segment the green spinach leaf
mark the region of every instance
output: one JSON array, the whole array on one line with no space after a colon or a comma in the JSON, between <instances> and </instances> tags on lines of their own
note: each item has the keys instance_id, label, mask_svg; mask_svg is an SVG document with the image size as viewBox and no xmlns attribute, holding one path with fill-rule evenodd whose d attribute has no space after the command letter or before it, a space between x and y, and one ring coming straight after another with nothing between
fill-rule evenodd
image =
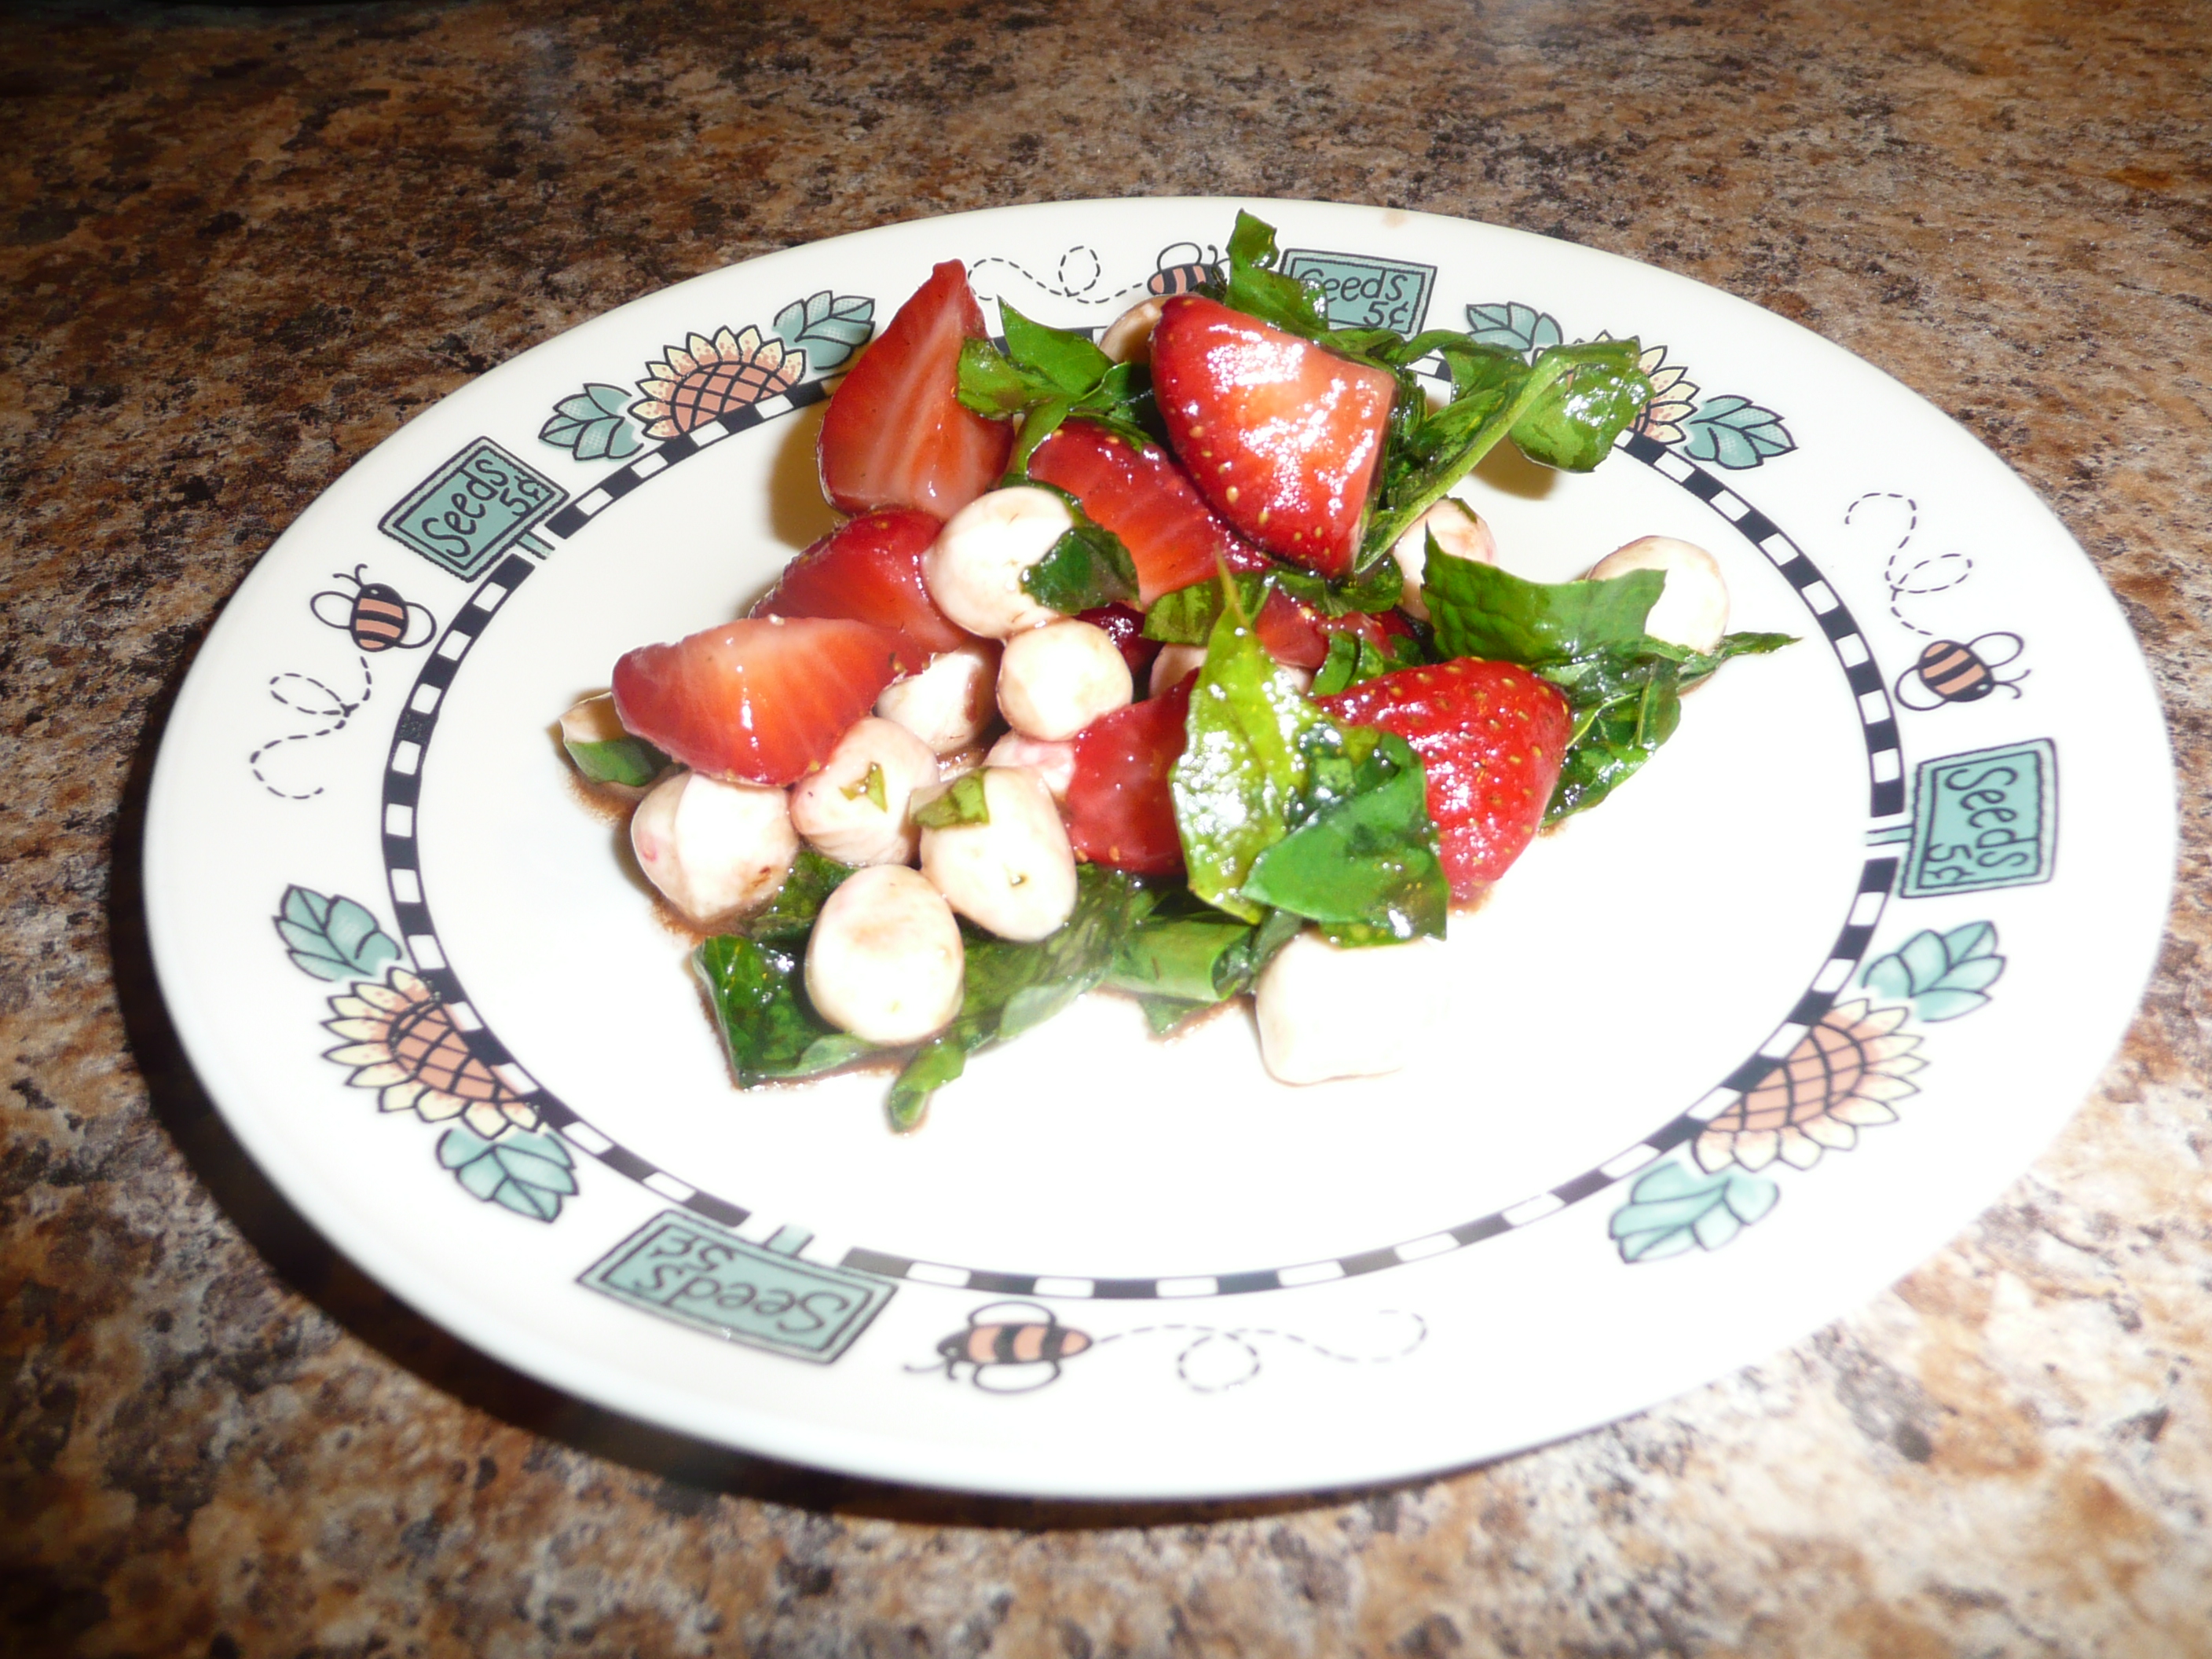
<instances>
[{"instance_id":1,"label":"green spinach leaf","mask_svg":"<svg viewBox=\"0 0 2212 1659\"><path fill-rule=\"evenodd\" d=\"M832 1026L815 1012L803 991L803 943L794 947L781 940L757 940L740 935L724 935L705 940L692 954L694 970L707 992L730 1060L742 1087L772 1079L807 1078L828 1072L872 1052L872 1045Z\"/></svg>"},{"instance_id":2,"label":"green spinach leaf","mask_svg":"<svg viewBox=\"0 0 2212 1659\"><path fill-rule=\"evenodd\" d=\"M915 1054L890 1090L887 1109L894 1127L908 1130L919 1123L935 1091L961 1076L968 1054L1018 1034L1058 1012L1105 978L1127 934L1157 903L1158 892L1135 878L1094 864L1079 868L1078 902L1068 921L1044 940L1022 944L968 931L963 1005L948 1028Z\"/></svg>"},{"instance_id":3,"label":"green spinach leaf","mask_svg":"<svg viewBox=\"0 0 2212 1659\"><path fill-rule=\"evenodd\" d=\"M1246 613L1226 609L1212 629L1206 660L1192 690L1186 749L1170 772L1170 785L1191 891L1207 903L1249 922L1260 921L1265 908L1240 891L1255 859L1283 836L1308 781L1309 764L1298 738L1325 719L1261 646Z\"/></svg>"},{"instance_id":4,"label":"green spinach leaf","mask_svg":"<svg viewBox=\"0 0 2212 1659\"><path fill-rule=\"evenodd\" d=\"M853 868L824 855L809 845L802 844L772 902L745 921L742 930L748 938L761 941L804 941L829 896L853 872Z\"/></svg>"},{"instance_id":5,"label":"green spinach leaf","mask_svg":"<svg viewBox=\"0 0 2212 1659\"><path fill-rule=\"evenodd\" d=\"M1019 581L1024 591L1041 604L1069 617L1113 603L1133 601L1139 595L1139 579L1132 556L1118 538L1078 511L1076 526L1062 534L1042 557L1023 571Z\"/></svg>"},{"instance_id":6,"label":"green spinach leaf","mask_svg":"<svg viewBox=\"0 0 2212 1659\"><path fill-rule=\"evenodd\" d=\"M1410 747L1395 735L1381 734L1353 767L1337 799L1328 801L1256 860L1242 890L1244 896L1317 922L1339 945L1376 945L1443 935L1449 902L1449 886L1437 856L1438 834L1426 806L1424 771Z\"/></svg>"}]
</instances>

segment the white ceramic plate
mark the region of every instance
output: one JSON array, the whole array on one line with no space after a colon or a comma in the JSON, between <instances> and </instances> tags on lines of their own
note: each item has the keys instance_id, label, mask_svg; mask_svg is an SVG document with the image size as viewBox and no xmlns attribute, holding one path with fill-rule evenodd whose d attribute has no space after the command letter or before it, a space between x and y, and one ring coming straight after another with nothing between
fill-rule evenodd
<instances>
[{"instance_id":1,"label":"white ceramic plate","mask_svg":"<svg viewBox=\"0 0 2212 1659\"><path fill-rule=\"evenodd\" d=\"M1024 1494L1169 1497L1324 1488L1431 1473L1597 1425L1768 1353L1866 1298L1941 1244L2025 1166L2081 1099L2126 1026L2154 958L2174 856L2171 764L2148 676L2115 605L2060 525L1989 453L1911 392L1813 334L1712 289L1609 255L1486 226L1364 208L1261 203L1292 263L1331 284L1338 320L1474 327L1525 343L1633 331L1661 392L1641 433L1588 477L1489 465L1468 489L1523 574L1563 580L1634 535L1669 532L1711 547L1733 586L1735 626L1801 635L1782 654L1735 663L1689 702L1681 734L1613 802L1540 842L1449 946L1458 1014L1451 1046L1393 1079L1287 1090L1266 1079L1241 1010L1170 1044L1149 1042L1134 1005L1099 995L970 1069L911 1138L885 1132L881 1074L738 1093L672 936L618 854L619 827L581 805L548 726L627 648L730 617L830 521L811 477L823 383L943 258L965 259L979 291L1056 325L1097 326L1218 254L1237 203L1181 200L1052 204L899 225L758 259L635 302L526 354L424 413L336 483L275 545L221 617L171 719L152 794L146 883L160 976L193 1060L240 1138L298 1207L395 1293L495 1356L582 1397L719 1442L871 1477Z\"/></svg>"}]
</instances>

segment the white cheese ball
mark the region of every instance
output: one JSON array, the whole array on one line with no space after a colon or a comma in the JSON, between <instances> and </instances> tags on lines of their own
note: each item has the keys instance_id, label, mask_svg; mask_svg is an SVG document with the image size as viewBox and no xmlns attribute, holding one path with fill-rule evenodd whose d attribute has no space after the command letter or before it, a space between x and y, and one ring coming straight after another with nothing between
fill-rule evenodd
<instances>
[{"instance_id":1,"label":"white cheese ball","mask_svg":"<svg viewBox=\"0 0 2212 1659\"><path fill-rule=\"evenodd\" d=\"M1494 537L1488 526L1473 509L1456 499L1448 497L1434 504L1401 536L1391 550L1402 574L1401 608L1422 621L1430 619L1421 586L1425 578L1427 537L1432 532L1442 552L1468 561L1496 565L1498 555Z\"/></svg>"},{"instance_id":2,"label":"white cheese ball","mask_svg":"<svg viewBox=\"0 0 2212 1659\"><path fill-rule=\"evenodd\" d=\"M953 514L924 557L924 584L939 607L957 625L986 638L999 639L1053 622L1058 614L1030 596L1021 586L1022 573L1042 558L1075 523L1067 504L1058 494L1036 487L1015 487L989 491Z\"/></svg>"},{"instance_id":3,"label":"white cheese ball","mask_svg":"<svg viewBox=\"0 0 2212 1659\"><path fill-rule=\"evenodd\" d=\"M919 848L919 830L911 819L913 792L939 781L938 759L933 749L899 724L878 717L868 717L850 726L820 769L791 787L789 797L792 823L800 836L828 856L851 866L910 863Z\"/></svg>"},{"instance_id":4,"label":"white cheese ball","mask_svg":"<svg viewBox=\"0 0 2212 1659\"><path fill-rule=\"evenodd\" d=\"M986 768L981 773L989 822L922 830L921 869L955 909L1000 938L1023 942L1039 940L1056 932L1073 912L1078 891L1075 858L1052 796L1040 775L1028 768Z\"/></svg>"},{"instance_id":5,"label":"white cheese ball","mask_svg":"<svg viewBox=\"0 0 2212 1659\"><path fill-rule=\"evenodd\" d=\"M832 1024L870 1042L888 1045L916 1042L941 1029L961 1007L965 951L956 919L943 896L919 872L900 865L880 865L861 869L842 883L823 906L811 933L805 964L805 989L816 1010Z\"/></svg>"},{"instance_id":6,"label":"white cheese ball","mask_svg":"<svg viewBox=\"0 0 2212 1659\"><path fill-rule=\"evenodd\" d=\"M1024 767L1036 771L1056 801L1065 802L1076 763L1076 745L1073 740L1048 741L1025 736L1018 732L1008 732L993 745L982 763L999 768Z\"/></svg>"},{"instance_id":7,"label":"white cheese ball","mask_svg":"<svg viewBox=\"0 0 2212 1659\"><path fill-rule=\"evenodd\" d=\"M996 720L995 687L1001 649L994 641L980 641L936 654L922 672L893 683L878 696L874 713L907 729L940 756L954 754L974 744Z\"/></svg>"},{"instance_id":8,"label":"white cheese ball","mask_svg":"<svg viewBox=\"0 0 2212 1659\"><path fill-rule=\"evenodd\" d=\"M1590 580L1611 579L1640 569L1659 570L1665 576L1665 585L1646 622L1646 632L1655 638L1703 653L1714 650L1727 630L1729 611L1729 591L1716 559L1703 547L1672 538L1650 536L1631 542L1602 560L1588 573Z\"/></svg>"},{"instance_id":9,"label":"white cheese ball","mask_svg":"<svg viewBox=\"0 0 2212 1659\"><path fill-rule=\"evenodd\" d=\"M1430 939L1363 948L1340 948L1310 928L1297 936L1273 957L1257 981L1255 1002L1264 1064L1278 1081L1296 1085L1397 1072L1432 1040L1441 1028L1445 1006L1445 982L1441 969L1442 940Z\"/></svg>"},{"instance_id":10,"label":"white cheese ball","mask_svg":"<svg viewBox=\"0 0 2212 1659\"><path fill-rule=\"evenodd\" d=\"M1065 618L1009 638L1005 646L996 688L1000 710L1016 732L1048 741L1070 738L1098 717L1130 703L1134 686L1126 658L1104 629L1075 618Z\"/></svg>"},{"instance_id":11,"label":"white cheese ball","mask_svg":"<svg viewBox=\"0 0 2212 1659\"><path fill-rule=\"evenodd\" d=\"M686 770L672 772L646 794L631 817L632 848L645 875L675 908L701 927L757 908L775 895L799 846L784 789L718 781Z\"/></svg>"},{"instance_id":12,"label":"white cheese ball","mask_svg":"<svg viewBox=\"0 0 2212 1659\"><path fill-rule=\"evenodd\" d=\"M1133 305L1109 326L1098 342L1101 351L1114 362L1146 364L1150 362L1152 336L1163 313L1164 299L1155 295Z\"/></svg>"},{"instance_id":13,"label":"white cheese ball","mask_svg":"<svg viewBox=\"0 0 2212 1659\"><path fill-rule=\"evenodd\" d=\"M1149 694L1157 696L1170 690L1185 677L1203 668L1207 654L1206 647L1200 645L1170 644L1164 646L1154 658L1150 674Z\"/></svg>"}]
</instances>

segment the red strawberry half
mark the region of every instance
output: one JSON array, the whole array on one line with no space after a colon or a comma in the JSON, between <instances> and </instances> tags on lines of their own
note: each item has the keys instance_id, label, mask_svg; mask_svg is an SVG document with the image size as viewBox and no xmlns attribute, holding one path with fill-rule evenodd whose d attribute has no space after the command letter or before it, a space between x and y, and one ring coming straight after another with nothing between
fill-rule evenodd
<instances>
[{"instance_id":1,"label":"red strawberry half","mask_svg":"<svg viewBox=\"0 0 2212 1659\"><path fill-rule=\"evenodd\" d=\"M1439 829L1442 861L1455 898L1465 902L1501 877L1540 828L1560 769L1573 721L1566 701L1557 690L1519 665L1458 658L1438 665L1395 671L1318 701L1319 706L1339 721L1380 727L1404 738L1424 762L1428 808Z\"/></svg>"},{"instance_id":2,"label":"red strawberry half","mask_svg":"<svg viewBox=\"0 0 2212 1659\"><path fill-rule=\"evenodd\" d=\"M613 678L614 705L624 727L696 771L721 779L775 785L789 784L821 764L851 724L869 713L880 692L901 672L923 665L903 662L908 643L897 632L849 620L775 618L735 621L669 644L647 646L627 653L617 661Z\"/></svg>"},{"instance_id":3,"label":"red strawberry half","mask_svg":"<svg viewBox=\"0 0 2212 1659\"><path fill-rule=\"evenodd\" d=\"M842 511L856 514L888 507L915 507L946 519L986 490L1002 473L1014 438L1010 425L976 415L957 402L957 366L963 339L986 337L983 317L957 260L942 263L860 356L830 400L817 447L820 478L826 498Z\"/></svg>"},{"instance_id":4,"label":"red strawberry half","mask_svg":"<svg viewBox=\"0 0 2212 1659\"><path fill-rule=\"evenodd\" d=\"M921 573L922 559L942 528L939 520L925 512L894 507L850 520L806 549L788 564L776 586L751 608L751 617L841 617L897 630L911 641L917 659L971 642L973 637L945 617L927 592Z\"/></svg>"},{"instance_id":5,"label":"red strawberry half","mask_svg":"<svg viewBox=\"0 0 2212 1659\"><path fill-rule=\"evenodd\" d=\"M1270 552L1334 578L1350 572L1396 389L1395 379L1383 369L1351 362L1320 347L1200 295L1169 299L1152 338L1152 366L1157 399L1176 452L1205 495L1243 535Z\"/></svg>"},{"instance_id":6,"label":"red strawberry half","mask_svg":"<svg viewBox=\"0 0 2212 1659\"><path fill-rule=\"evenodd\" d=\"M1160 695L1125 707L1096 720L1076 737L1076 762L1066 802L1071 844L1080 856L1097 863L1139 874L1172 874L1182 869L1184 862L1170 786L1170 772L1186 746L1188 706L1195 673Z\"/></svg>"},{"instance_id":7,"label":"red strawberry half","mask_svg":"<svg viewBox=\"0 0 2212 1659\"><path fill-rule=\"evenodd\" d=\"M1137 568L1142 605L1149 606L1159 595L1212 577L1222 560L1238 571L1265 568L1267 560L1212 509L1174 457L1155 444L1138 449L1091 422L1071 421L1060 427L1033 453L1028 469L1032 477L1074 495L1091 519L1122 540Z\"/></svg>"}]
</instances>

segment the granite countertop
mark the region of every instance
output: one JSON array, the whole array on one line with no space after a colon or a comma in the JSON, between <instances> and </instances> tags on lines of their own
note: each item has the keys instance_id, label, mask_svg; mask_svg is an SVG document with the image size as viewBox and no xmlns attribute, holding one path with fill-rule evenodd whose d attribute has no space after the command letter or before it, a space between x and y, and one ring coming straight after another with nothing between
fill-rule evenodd
<instances>
[{"instance_id":1,"label":"granite countertop","mask_svg":"<svg viewBox=\"0 0 2212 1659\"><path fill-rule=\"evenodd\" d=\"M1997 0L1973 9L1806 0L1379 0L1362 6L724 3L16 7L0 23L0 279L8 370L0 397L0 744L10 788L1 933L0 1647L26 1655L1255 1653L1989 1656L2212 1654L2212 1186L2206 1178L2207 969L2212 498L2212 10L2170 0ZM922 214L1057 198L1212 192L1363 200L1498 222L1631 255L1752 299L1861 354L1966 423L2053 506L2118 593L2163 694L2183 782L2184 859L2160 969L2125 1044L2069 1128L1995 1207L1890 1292L1785 1353L1620 1425L1472 1472L1350 1499L1097 1511L916 1494L770 1466L611 1419L502 1369L408 1312L331 1251L247 1163L185 1068L150 979L136 873L149 763L168 702L213 617L271 539L346 468L421 408L528 345L631 298L738 258Z\"/></svg>"}]
</instances>

